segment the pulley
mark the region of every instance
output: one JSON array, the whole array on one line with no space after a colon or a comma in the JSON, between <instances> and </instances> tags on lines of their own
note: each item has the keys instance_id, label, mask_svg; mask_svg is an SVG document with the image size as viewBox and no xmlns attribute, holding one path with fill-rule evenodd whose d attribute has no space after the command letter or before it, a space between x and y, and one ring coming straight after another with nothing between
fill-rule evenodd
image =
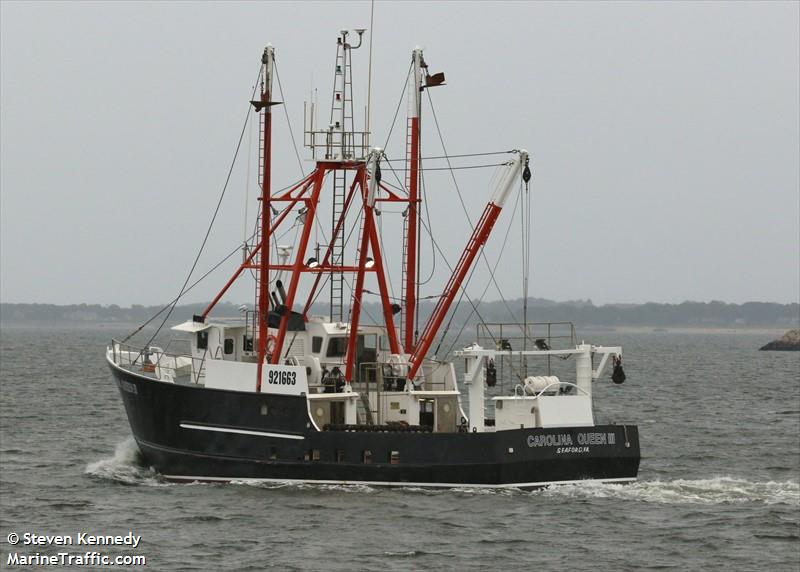
<instances>
[{"instance_id":1,"label":"pulley","mask_svg":"<svg viewBox=\"0 0 800 572\"><path fill-rule=\"evenodd\" d=\"M529 167L529 159L526 159L525 166L522 174L522 178L524 182L526 187L526 191L528 190L529 182L531 178L531 171Z\"/></svg>"},{"instance_id":2,"label":"pulley","mask_svg":"<svg viewBox=\"0 0 800 572\"><path fill-rule=\"evenodd\" d=\"M493 359L489 359L487 363L486 372L486 383L488 387L495 387L497 383L497 373L495 365Z\"/></svg>"},{"instance_id":3,"label":"pulley","mask_svg":"<svg viewBox=\"0 0 800 572\"><path fill-rule=\"evenodd\" d=\"M612 381L616 384L622 384L626 380L626 376L622 367L622 358L618 356L614 358L613 365L613 369L611 377Z\"/></svg>"}]
</instances>

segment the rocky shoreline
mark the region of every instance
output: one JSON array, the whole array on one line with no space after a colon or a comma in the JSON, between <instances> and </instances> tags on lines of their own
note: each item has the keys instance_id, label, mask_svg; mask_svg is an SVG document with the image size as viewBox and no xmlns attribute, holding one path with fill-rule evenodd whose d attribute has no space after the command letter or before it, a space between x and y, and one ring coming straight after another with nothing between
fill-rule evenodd
<instances>
[{"instance_id":1,"label":"rocky shoreline","mask_svg":"<svg viewBox=\"0 0 800 572\"><path fill-rule=\"evenodd\" d=\"M800 329L788 330L782 337L766 344L759 349L763 351L800 351Z\"/></svg>"}]
</instances>

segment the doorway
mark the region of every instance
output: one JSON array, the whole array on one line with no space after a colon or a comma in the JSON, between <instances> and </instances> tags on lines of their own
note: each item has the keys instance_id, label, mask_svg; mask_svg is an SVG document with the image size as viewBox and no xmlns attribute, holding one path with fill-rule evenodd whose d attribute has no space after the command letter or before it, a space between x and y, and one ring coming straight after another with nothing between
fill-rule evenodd
<instances>
[{"instance_id":1,"label":"doorway","mask_svg":"<svg viewBox=\"0 0 800 572\"><path fill-rule=\"evenodd\" d=\"M435 399L420 399L420 406L419 425L433 428L435 419Z\"/></svg>"}]
</instances>

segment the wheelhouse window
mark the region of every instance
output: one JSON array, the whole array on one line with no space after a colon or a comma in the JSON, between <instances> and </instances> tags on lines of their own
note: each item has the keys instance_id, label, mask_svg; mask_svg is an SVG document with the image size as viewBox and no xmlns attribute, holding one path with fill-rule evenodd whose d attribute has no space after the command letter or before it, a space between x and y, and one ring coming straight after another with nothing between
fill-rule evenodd
<instances>
[{"instance_id":1,"label":"wheelhouse window","mask_svg":"<svg viewBox=\"0 0 800 572\"><path fill-rule=\"evenodd\" d=\"M400 462L400 455L399 451L394 450L390 452L389 459L389 463L392 464L399 464Z\"/></svg>"},{"instance_id":2,"label":"wheelhouse window","mask_svg":"<svg viewBox=\"0 0 800 572\"><path fill-rule=\"evenodd\" d=\"M318 449L312 449L310 455L310 460L313 461L319 461L320 459L320 450Z\"/></svg>"},{"instance_id":3,"label":"wheelhouse window","mask_svg":"<svg viewBox=\"0 0 800 572\"><path fill-rule=\"evenodd\" d=\"M371 464L372 462L372 455L371 450L367 449L365 449L362 454L362 459L363 463L367 464Z\"/></svg>"},{"instance_id":4,"label":"wheelhouse window","mask_svg":"<svg viewBox=\"0 0 800 572\"><path fill-rule=\"evenodd\" d=\"M346 352L347 344L347 337L333 337L329 338L326 355L328 357L344 357Z\"/></svg>"},{"instance_id":5,"label":"wheelhouse window","mask_svg":"<svg viewBox=\"0 0 800 572\"><path fill-rule=\"evenodd\" d=\"M224 352L227 356L234 353L234 339L232 338L226 338L224 342Z\"/></svg>"},{"instance_id":6,"label":"wheelhouse window","mask_svg":"<svg viewBox=\"0 0 800 572\"><path fill-rule=\"evenodd\" d=\"M208 348L208 340L209 336L207 330L197 332L197 348L204 350Z\"/></svg>"},{"instance_id":7,"label":"wheelhouse window","mask_svg":"<svg viewBox=\"0 0 800 572\"><path fill-rule=\"evenodd\" d=\"M319 336L312 336L312 353L319 354L322 350L323 337Z\"/></svg>"},{"instance_id":8,"label":"wheelhouse window","mask_svg":"<svg viewBox=\"0 0 800 572\"><path fill-rule=\"evenodd\" d=\"M377 349L378 340L378 336L374 334L367 334L369 335L358 336L363 339L363 347L366 349Z\"/></svg>"}]
</instances>

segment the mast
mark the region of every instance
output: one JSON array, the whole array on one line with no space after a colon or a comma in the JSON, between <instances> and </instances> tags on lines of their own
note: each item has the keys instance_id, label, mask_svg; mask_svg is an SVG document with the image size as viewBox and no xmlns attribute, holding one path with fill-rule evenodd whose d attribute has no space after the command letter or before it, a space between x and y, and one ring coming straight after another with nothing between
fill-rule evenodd
<instances>
[{"instance_id":1,"label":"mast","mask_svg":"<svg viewBox=\"0 0 800 572\"><path fill-rule=\"evenodd\" d=\"M404 294L403 298L404 314L402 322L403 326L403 343L405 351L411 353L416 342L416 320L418 253L419 204L418 187L419 181L421 95L423 87L422 78L422 69L424 65L421 48L417 47L412 51L412 80L409 87L408 102L409 106L407 132L407 184L409 204L405 221L405 231L403 256L404 260Z\"/></svg>"},{"instance_id":2,"label":"mast","mask_svg":"<svg viewBox=\"0 0 800 572\"><path fill-rule=\"evenodd\" d=\"M251 102L261 119L259 169L261 214L253 247L241 265L201 315L203 320L234 282L249 268L256 273L256 306L254 324L254 349L257 354L257 391L261 390L263 364L280 365L291 354L297 332L303 331L323 276L340 277L344 274L352 275L354 284L350 316L346 321L347 349L343 364L346 382L358 378L356 359L363 296L367 278L373 273L377 281L390 353L403 354L402 343L394 327L394 315L402 309L392 303L384 263L381 240L376 218L380 213L378 202L403 203L409 201L381 183L380 162L384 155L382 149L369 147L369 132L354 129L350 51L359 47L364 30L357 28L358 42L352 45L347 41L347 31L338 36L331 123L321 130L314 127L314 106L306 107L305 145L311 149L316 165L312 172L290 187L276 192L271 192L271 141L272 121L271 106L282 102L272 101L273 87L274 50L270 45L264 50L260 99ZM334 212L331 237L323 255L318 244L315 253L310 245L311 231L319 226L320 197L327 189L326 181L333 183ZM419 105L418 89L442 84L444 74L422 75L425 65L420 51L417 56L417 86L414 91L417 110ZM276 246L274 236L282 236L293 227L298 232L296 245L282 249L277 258L269 255ZM355 257L345 260L342 237L350 236L358 228ZM295 303L299 301L301 280L308 275L313 278L310 291L301 308L295 309ZM357 206L359 219L356 223L346 215L351 206ZM412 155L417 157L415 179L419 176L417 144ZM418 256L413 256L412 264L416 270ZM410 283L416 288L416 273ZM414 138L419 138L417 125Z\"/></svg>"},{"instance_id":3,"label":"mast","mask_svg":"<svg viewBox=\"0 0 800 572\"><path fill-rule=\"evenodd\" d=\"M271 99L274 58L274 48L269 44L265 49L262 58L263 69L261 98L260 102L251 102L256 110L262 112L262 129L260 135L260 143L261 157L260 168L262 172L261 183L261 208L259 256L256 286L257 305L256 310L258 327L256 333L258 341L256 392L261 391L263 365L267 354L268 322L270 306L269 297L270 215L271 211L270 198L271 160L271 135L272 119L271 108L274 103Z\"/></svg>"}]
</instances>

